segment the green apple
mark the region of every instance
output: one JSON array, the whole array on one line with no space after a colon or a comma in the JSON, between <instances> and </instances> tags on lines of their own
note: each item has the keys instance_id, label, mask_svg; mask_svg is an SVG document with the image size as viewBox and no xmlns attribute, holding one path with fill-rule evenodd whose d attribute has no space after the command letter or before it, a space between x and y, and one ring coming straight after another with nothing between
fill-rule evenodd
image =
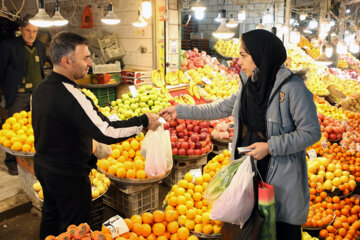
<instances>
[{"instance_id":1,"label":"green apple","mask_svg":"<svg viewBox=\"0 0 360 240\"><path fill-rule=\"evenodd\" d=\"M135 99L133 98L130 99L130 104L131 104L135 103Z\"/></svg>"},{"instance_id":2,"label":"green apple","mask_svg":"<svg viewBox=\"0 0 360 240\"><path fill-rule=\"evenodd\" d=\"M116 103L119 105L120 103L121 105L123 101L121 100L123 99L116 99Z\"/></svg>"},{"instance_id":3,"label":"green apple","mask_svg":"<svg viewBox=\"0 0 360 240\"><path fill-rule=\"evenodd\" d=\"M138 107L135 111L138 115L139 117L141 114L141 109L139 108Z\"/></svg>"},{"instance_id":4,"label":"green apple","mask_svg":"<svg viewBox=\"0 0 360 240\"><path fill-rule=\"evenodd\" d=\"M144 92L147 90L147 85L144 85L139 88L139 93L143 93Z\"/></svg>"},{"instance_id":5,"label":"green apple","mask_svg":"<svg viewBox=\"0 0 360 240\"><path fill-rule=\"evenodd\" d=\"M131 118L132 116L132 112L130 111L126 111L125 114L124 114L126 118Z\"/></svg>"},{"instance_id":6,"label":"green apple","mask_svg":"<svg viewBox=\"0 0 360 240\"><path fill-rule=\"evenodd\" d=\"M137 103L141 102L140 101L139 97L135 97L137 98L134 98L134 102Z\"/></svg>"},{"instance_id":7,"label":"green apple","mask_svg":"<svg viewBox=\"0 0 360 240\"><path fill-rule=\"evenodd\" d=\"M130 98L128 94L122 94L121 96L122 100L125 100Z\"/></svg>"},{"instance_id":8,"label":"green apple","mask_svg":"<svg viewBox=\"0 0 360 240\"><path fill-rule=\"evenodd\" d=\"M142 110L142 113L144 113L150 112L150 109L146 108L142 108L141 112Z\"/></svg>"},{"instance_id":9,"label":"green apple","mask_svg":"<svg viewBox=\"0 0 360 240\"><path fill-rule=\"evenodd\" d=\"M147 102L148 106L153 106L154 103L153 100L150 100Z\"/></svg>"},{"instance_id":10,"label":"green apple","mask_svg":"<svg viewBox=\"0 0 360 240\"><path fill-rule=\"evenodd\" d=\"M155 100L157 101L154 101L154 105L159 106L161 104L159 100Z\"/></svg>"},{"instance_id":11,"label":"green apple","mask_svg":"<svg viewBox=\"0 0 360 240\"><path fill-rule=\"evenodd\" d=\"M139 105L141 108L147 107L147 104L144 102L140 102Z\"/></svg>"},{"instance_id":12,"label":"green apple","mask_svg":"<svg viewBox=\"0 0 360 240\"><path fill-rule=\"evenodd\" d=\"M114 107L117 105L116 101L111 101L111 106Z\"/></svg>"},{"instance_id":13,"label":"green apple","mask_svg":"<svg viewBox=\"0 0 360 240\"><path fill-rule=\"evenodd\" d=\"M117 111L119 107L116 105L113 107L115 111Z\"/></svg>"},{"instance_id":14,"label":"green apple","mask_svg":"<svg viewBox=\"0 0 360 240\"><path fill-rule=\"evenodd\" d=\"M124 114L119 114L118 116L120 120L125 120L126 118Z\"/></svg>"},{"instance_id":15,"label":"green apple","mask_svg":"<svg viewBox=\"0 0 360 240\"><path fill-rule=\"evenodd\" d=\"M125 105L124 104L123 109L128 110L130 110L130 108L131 110L130 105Z\"/></svg>"},{"instance_id":16,"label":"green apple","mask_svg":"<svg viewBox=\"0 0 360 240\"><path fill-rule=\"evenodd\" d=\"M134 103L130 105L131 108L134 112L139 106L139 105L135 103Z\"/></svg>"},{"instance_id":17,"label":"green apple","mask_svg":"<svg viewBox=\"0 0 360 240\"><path fill-rule=\"evenodd\" d=\"M124 103L124 105L130 105L130 103L131 105L130 100L125 100Z\"/></svg>"}]
</instances>

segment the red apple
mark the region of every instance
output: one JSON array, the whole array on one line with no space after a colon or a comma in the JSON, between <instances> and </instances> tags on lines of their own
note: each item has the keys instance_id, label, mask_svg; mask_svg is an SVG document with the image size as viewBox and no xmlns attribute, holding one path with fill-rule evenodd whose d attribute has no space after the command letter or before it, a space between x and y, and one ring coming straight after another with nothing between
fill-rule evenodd
<instances>
[{"instance_id":1,"label":"red apple","mask_svg":"<svg viewBox=\"0 0 360 240\"><path fill-rule=\"evenodd\" d=\"M205 148L206 150L206 152L210 152L210 148L211 149L209 145L208 144Z\"/></svg>"},{"instance_id":2,"label":"red apple","mask_svg":"<svg viewBox=\"0 0 360 240\"><path fill-rule=\"evenodd\" d=\"M165 123L163 124L164 130L168 130L170 128L170 124L169 123Z\"/></svg>"},{"instance_id":3,"label":"red apple","mask_svg":"<svg viewBox=\"0 0 360 240\"><path fill-rule=\"evenodd\" d=\"M173 135L170 137L171 142L177 142L178 140L177 136Z\"/></svg>"},{"instance_id":4,"label":"red apple","mask_svg":"<svg viewBox=\"0 0 360 240\"><path fill-rule=\"evenodd\" d=\"M199 137L198 134L195 133L191 135L191 141L193 141L195 143L199 141Z\"/></svg>"},{"instance_id":5,"label":"red apple","mask_svg":"<svg viewBox=\"0 0 360 240\"><path fill-rule=\"evenodd\" d=\"M185 142L185 139L181 138L178 140L180 143Z\"/></svg>"},{"instance_id":6,"label":"red apple","mask_svg":"<svg viewBox=\"0 0 360 240\"><path fill-rule=\"evenodd\" d=\"M205 133L201 133L199 137L200 141L205 141L208 135Z\"/></svg>"},{"instance_id":7,"label":"red apple","mask_svg":"<svg viewBox=\"0 0 360 240\"><path fill-rule=\"evenodd\" d=\"M195 143L195 148L197 149L201 149L202 147L201 143L200 142L196 142L198 143Z\"/></svg>"},{"instance_id":8,"label":"red apple","mask_svg":"<svg viewBox=\"0 0 360 240\"><path fill-rule=\"evenodd\" d=\"M185 122L187 125L192 124L192 120L186 120Z\"/></svg>"},{"instance_id":9,"label":"red apple","mask_svg":"<svg viewBox=\"0 0 360 240\"><path fill-rule=\"evenodd\" d=\"M194 149L188 149L187 151L187 155L195 155L194 152L195 154Z\"/></svg>"},{"instance_id":10,"label":"red apple","mask_svg":"<svg viewBox=\"0 0 360 240\"><path fill-rule=\"evenodd\" d=\"M178 150L179 149L175 148L173 149L172 150L172 155L177 155L178 154Z\"/></svg>"},{"instance_id":11,"label":"red apple","mask_svg":"<svg viewBox=\"0 0 360 240\"><path fill-rule=\"evenodd\" d=\"M181 147L181 142L176 142L176 148L180 149Z\"/></svg>"},{"instance_id":12,"label":"red apple","mask_svg":"<svg viewBox=\"0 0 360 240\"><path fill-rule=\"evenodd\" d=\"M204 148L201 148L201 154L206 154L207 153L206 148L202 147Z\"/></svg>"},{"instance_id":13,"label":"red apple","mask_svg":"<svg viewBox=\"0 0 360 240\"><path fill-rule=\"evenodd\" d=\"M189 147L190 149L194 149L195 147L195 143L191 141L189 141Z\"/></svg>"},{"instance_id":14,"label":"red apple","mask_svg":"<svg viewBox=\"0 0 360 240\"><path fill-rule=\"evenodd\" d=\"M195 149L194 151L195 155L201 155L201 150L199 149Z\"/></svg>"},{"instance_id":15,"label":"red apple","mask_svg":"<svg viewBox=\"0 0 360 240\"><path fill-rule=\"evenodd\" d=\"M181 144L181 148L186 150L189 149L189 145L188 142L182 142Z\"/></svg>"},{"instance_id":16,"label":"red apple","mask_svg":"<svg viewBox=\"0 0 360 240\"><path fill-rule=\"evenodd\" d=\"M186 156L186 150L184 149L179 149L178 154L181 156Z\"/></svg>"},{"instance_id":17,"label":"red apple","mask_svg":"<svg viewBox=\"0 0 360 240\"><path fill-rule=\"evenodd\" d=\"M184 141L187 142L189 141L189 136L184 136Z\"/></svg>"},{"instance_id":18,"label":"red apple","mask_svg":"<svg viewBox=\"0 0 360 240\"><path fill-rule=\"evenodd\" d=\"M179 138L184 138L185 135L184 132L177 132L178 139Z\"/></svg>"},{"instance_id":19,"label":"red apple","mask_svg":"<svg viewBox=\"0 0 360 240\"><path fill-rule=\"evenodd\" d=\"M195 120L194 119L192 123L194 126L198 126L200 123L200 121Z\"/></svg>"},{"instance_id":20,"label":"red apple","mask_svg":"<svg viewBox=\"0 0 360 240\"><path fill-rule=\"evenodd\" d=\"M329 135L330 140L336 140L337 138L336 134L332 133Z\"/></svg>"},{"instance_id":21,"label":"red apple","mask_svg":"<svg viewBox=\"0 0 360 240\"><path fill-rule=\"evenodd\" d=\"M171 145L172 149L176 148L176 143L175 142L171 142Z\"/></svg>"},{"instance_id":22,"label":"red apple","mask_svg":"<svg viewBox=\"0 0 360 240\"><path fill-rule=\"evenodd\" d=\"M203 149L206 145L206 141L200 141L200 143Z\"/></svg>"},{"instance_id":23,"label":"red apple","mask_svg":"<svg viewBox=\"0 0 360 240\"><path fill-rule=\"evenodd\" d=\"M330 133L333 132L333 127L327 126L326 128L326 132Z\"/></svg>"},{"instance_id":24,"label":"red apple","mask_svg":"<svg viewBox=\"0 0 360 240\"><path fill-rule=\"evenodd\" d=\"M201 122L199 126L200 126L201 129L205 128L209 128L210 124L209 121L204 121L202 122Z\"/></svg>"},{"instance_id":25,"label":"red apple","mask_svg":"<svg viewBox=\"0 0 360 240\"><path fill-rule=\"evenodd\" d=\"M175 127L177 124L177 122L173 120L174 121L170 121L169 125L170 123L170 127Z\"/></svg>"},{"instance_id":26,"label":"red apple","mask_svg":"<svg viewBox=\"0 0 360 240\"><path fill-rule=\"evenodd\" d=\"M176 126L176 131L178 132L182 132L184 130L182 126L181 125L177 125L179 126Z\"/></svg>"},{"instance_id":27,"label":"red apple","mask_svg":"<svg viewBox=\"0 0 360 240\"><path fill-rule=\"evenodd\" d=\"M193 128L194 133L200 133L200 127L198 126L194 126L194 130Z\"/></svg>"},{"instance_id":28,"label":"red apple","mask_svg":"<svg viewBox=\"0 0 360 240\"><path fill-rule=\"evenodd\" d=\"M183 130L185 136L188 136L189 131L186 129Z\"/></svg>"},{"instance_id":29,"label":"red apple","mask_svg":"<svg viewBox=\"0 0 360 240\"><path fill-rule=\"evenodd\" d=\"M190 124L187 125L187 130L189 131L193 131L194 127L194 125Z\"/></svg>"},{"instance_id":30,"label":"red apple","mask_svg":"<svg viewBox=\"0 0 360 240\"><path fill-rule=\"evenodd\" d=\"M193 131L189 131L189 136L191 136L195 133Z\"/></svg>"}]
</instances>

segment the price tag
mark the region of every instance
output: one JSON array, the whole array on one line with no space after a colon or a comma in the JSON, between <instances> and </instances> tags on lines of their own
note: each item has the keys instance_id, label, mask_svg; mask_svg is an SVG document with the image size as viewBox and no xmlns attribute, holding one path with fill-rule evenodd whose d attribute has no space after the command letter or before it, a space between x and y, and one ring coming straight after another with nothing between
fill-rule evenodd
<instances>
[{"instance_id":1,"label":"price tag","mask_svg":"<svg viewBox=\"0 0 360 240\"><path fill-rule=\"evenodd\" d=\"M193 182L195 182L195 178L200 176L201 177L202 176L202 172L201 168L197 168L199 169L193 169L189 171L193 176Z\"/></svg>"},{"instance_id":2,"label":"price tag","mask_svg":"<svg viewBox=\"0 0 360 240\"><path fill-rule=\"evenodd\" d=\"M327 147L327 143L326 139L324 139L321 141L321 145L323 149L327 148L328 146Z\"/></svg>"},{"instance_id":3,"label":"price tag","mask_svg":"<svg viewBox=\"0 0 360 240\"><path fill-rule=\"evenodd\" d=\"M135 87L136 86L131 85L133 86L129 86L129 89L131 93L133 98L135 98L137 95L137 91Z\"/></svg>"},{"instance_id":4,"label":"price tag","mask_svg":"<svg viewBox=\"0 0 360 240\"><path fill-rule=\"evenodd\" d=\"M360 152L360 143L356 143L356 151L359 152Z\"/></svg>"},{"instance_id":5,"label":"price tag","mask_svg":"<svg viewBox=\"0 0 360 240\"><path fill-rule=\"evenodd\" d=\"M348 131L349 130L348 125L346 120L345 118L342 122L342 123L345 127L346 131Z\"/></svg>"},{"instance_id":6,"label":"price tag","mask_svg":"<svg viewBox=\"0 0 360 240\"><path fill-rule=\"evenodd\" d=\"M115 238L127 232L129 232L129 229L127 225L123 219L118 215L117 215L104 222L103 224L106 228L110 230L112 239L113 238Z\"/></svg>"},{"instance_id":7,"label":"price tag","mask_svg":"<svg viewBox=\"0 0 360 240\"><path fill-rule=\"evenodd\" d=\"M312 150L307 151L307 153L309 157L311 160L315 160L317 157L317 155L315 149L310 149Z\"/></svg>"},{"instance_id":8,"label":"price tag","mask_svg":"<svg viewBox=\"0 0 360 240\"><path fill-rule=\"evenodd\" d=\"M205 77L203 77L202 80L204 82L208 85L210 85L212 81L209 79Z\"/></svg>"},{"instance_id":9,"label":"price tag","mask_svg":"<svg viewBox=\"0 0 360 240\"><path fill-rule=\"evenodd\" d=\"M117 114L115 113L109 116L108 117L109 120L112 121L120 121L120 120Z\"/></svg>"}]
</instances>

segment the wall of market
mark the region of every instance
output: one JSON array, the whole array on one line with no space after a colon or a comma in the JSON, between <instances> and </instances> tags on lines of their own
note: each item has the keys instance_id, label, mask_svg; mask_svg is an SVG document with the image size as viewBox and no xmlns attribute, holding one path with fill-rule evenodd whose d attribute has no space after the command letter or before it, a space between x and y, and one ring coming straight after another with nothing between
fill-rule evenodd
<instances>
[{"instance_id":1,"label":"wall of market","mask_svg":"<svg viewBox=\"0 0 360 240\"><path fill-rule=\"evenodd\" d=\"M241 33L249 31L254 30L268 9L269 9L272 14L273 4L274 1L270 0L249 1L229 0L202 0L201 3L206 6L206 10L205 14L204 19L198 21L198 31L203 33L204 38L209 39L209 44L211 48L215 44L217 40L212 36L212 32L216 31L220 24L214 20L218 15L218 11L222 9L226 9L226 14L228 21L230 18L230 14L233 14L233 17L237 19L238 12L239 12L242 6L246 13L246 19L243 23L239 24L235 30L236 34L235 37L239 37ZM284 23L285 19L285 0L280 0L275 2L275 26L279 27L278 26ZM269 30L270 30L273 25L269 25L264 27ZM182 16L185 15L183 11Z\"/></svg>"}]
</instances>

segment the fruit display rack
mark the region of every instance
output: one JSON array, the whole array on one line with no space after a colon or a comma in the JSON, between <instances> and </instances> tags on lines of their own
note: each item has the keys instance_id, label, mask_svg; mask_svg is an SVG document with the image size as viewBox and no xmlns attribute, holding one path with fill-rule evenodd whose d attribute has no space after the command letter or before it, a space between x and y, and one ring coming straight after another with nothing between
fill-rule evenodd
<instances>
[{"instance_id":1,"label":"fruit display rack","mask_svg":"<svg viewBox=\"0 0 360 240\"><path fill-rule=\"evenodd\" d=\"M124 185L142 185L146 184L157 183L161 181L163 179L167 177L171 173L171 169L167 170L168 171L164 174L160 176L156 177L151 177L143 179L138 179L120 178L118 177L113 174L103 171L101 168L98 168L98 171L104 174L113 181Z\"/></svg>"},{"instance_id":2,"label":"fruit display rack","mask_svg":"<svg viewBox=\"0 0 360 240\"><path fill-rule=\"evenodd\" d=\"M7 148L0 144L0 148L7 153L8 153L15 156L24 157L34 157L35 153L29 152L27 152L15 151L9 148Z\"/></svg>"}]
</instances>

